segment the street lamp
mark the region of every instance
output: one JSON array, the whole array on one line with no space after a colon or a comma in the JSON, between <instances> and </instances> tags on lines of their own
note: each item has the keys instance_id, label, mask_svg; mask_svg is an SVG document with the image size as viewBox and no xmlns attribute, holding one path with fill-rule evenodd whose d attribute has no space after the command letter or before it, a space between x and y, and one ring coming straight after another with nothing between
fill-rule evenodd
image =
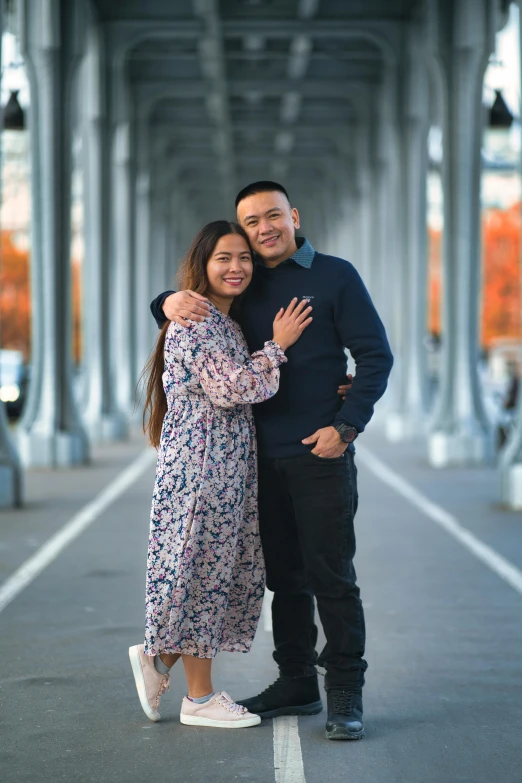
<instances>
[{"instance_id":1,"label":"street lamp","mask_svg":"<svg viewBox=\"0 0 522 783\"><path fill-rule=\"evenodd\" d=\"M22 131L26 129L24 112L18 100L18 96L19 90L11 90L10 96L3 110L3 129L5 130Z\"/></svg>"},{"instance_id":2,"label":"street lamp","mask_svg":"<svg viewBox=\"0 0 522 783\"><path fill-rule=\"evenodd\" d=\"M505 162L510 159L513 155L510 143L510 130L514 120L514 116L510 111L504 99L500 90L495 89L495 99L488 112L488 118L487 127L485 131L485 145L487 157L496 162Z\"/></svg>"}]
</instances>

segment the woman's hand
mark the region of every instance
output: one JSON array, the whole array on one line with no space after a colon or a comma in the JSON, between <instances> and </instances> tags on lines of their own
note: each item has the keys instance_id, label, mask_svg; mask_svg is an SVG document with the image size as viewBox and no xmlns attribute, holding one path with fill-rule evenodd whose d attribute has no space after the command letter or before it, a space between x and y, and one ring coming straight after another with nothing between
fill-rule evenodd
<instances>
[{"instance_id":1,"label":"woman's hand","mask_svg":"<svg viewBox=\"0 0 522 783\"><path fill-rule=\"evenodd\" d=\"M166 318L183 326L187 326L190 321L201 322L205 321L210 312L209 302L207 298L193 291L186 290L169 295L165 300L162 308Z\"/></svg>"},{"instance_id":2,"label":"woman's hand","mask_svg":"<svg viewBox=\"0 0 522 783\"><path fill-rule=\"evenodd\" d=\"M353 381L353 377L350 372L347 376L348 383L344 385L340 385L338 388L338 393L342 398L344 402L346 399L346 394L351 388Z\"/></svg>"},{"instance_id":3,"label":"woman's hand","mask_svg":"<svg viewBox=\"0 0 522 783\"><path fill-rule=\"evenodd\" d=\"M309 300L305 299L298 303L298 299L294 298L286 309L281 308L275 318L273 325L273 340L279 344L283 351L285 351L298 340L305 328L313 321L309 316L312 308L309 304Z\"/></svg>"}]
</instances>

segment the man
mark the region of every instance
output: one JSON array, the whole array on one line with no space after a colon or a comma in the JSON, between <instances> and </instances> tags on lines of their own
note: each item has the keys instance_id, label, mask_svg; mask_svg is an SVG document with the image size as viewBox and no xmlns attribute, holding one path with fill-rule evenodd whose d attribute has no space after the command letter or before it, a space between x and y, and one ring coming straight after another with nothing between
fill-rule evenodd
<instances>
[{"instance_id":1,"label":"man","mask_svg":"<svg viewBox=\"0 0 522 783\"><path fill-rule=\"evenodd\" d=\"M324 665L328 710L326 733L328 739L357 739L364 736L362 694L366 665L364 615L353 563L355 551L354 519L358 501L353 441L371 419L374 405L384 392L393 361L383 325L355 268L347 261L315 252L307 240L294 235L300 226L298 210L291 207L286 189L277 183L266 181L249 184L236 198L237 220L243 226L258 257L254 277L242 303L241 325L252 353L270 339L274 314L295 296L311 300L313 321L298 342L287 351L288 364L281 368L280 391L270 400L254 406L259 449L259 500L260 530L267 571L267 586L274 593L272 607L275 659L281 672L277 680L259 695L240 702L252 712L265 717L314 714L322 710L315 664ZM157 322L203 320L208 311L205 298L191 291L161 294L150 306ZM336 392L346 373L346 347L356 361L356 375L342 403ZM314 595L327 642L319 658L316 653L317 629L314 623Z\"/></svg>"}]
</instances>

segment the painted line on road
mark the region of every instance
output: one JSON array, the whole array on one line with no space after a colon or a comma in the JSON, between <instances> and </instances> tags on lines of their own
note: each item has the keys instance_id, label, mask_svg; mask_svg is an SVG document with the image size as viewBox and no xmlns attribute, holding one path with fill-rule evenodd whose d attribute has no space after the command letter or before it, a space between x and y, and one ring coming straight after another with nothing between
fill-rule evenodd
<instances>
[{"instance_id":1,"label":"painted line on road","mask_svg":"<svg viewBox=\"0 0 522 783\"><path fill-rule=\"evenodd\" d=\"M265 591L264 598L262 608L262 618L263 630L266 632L272 632L272 615L271 610L273 597L273 593L265 587Z\"/></svg>"},{"instance_id":2,"label":"painted line on road","mask_svg":"<svg viewBox=\"0 0 522 783\"><path fill-rule=\"evenodd\" d=\"M275 783L306 783L298 728L298 716L281 716L273 719L273 736L275 779Z\"/></svg>"},{"instance_id":3,"label":"painted line on road","mask_svg":"<svg viewBox=\"0 0 522 783\"><path fill-rule=\"evenodd\" d=\"M273 719L273 735L274 757L275 783L306 783L302 755L297 716L281 716ZM262 612L263 629L267 632L272 632L272 622L271 607L274 594L266 588L265 590Z\"/></svg>"},{"instance_id":4,"label":"painted line on road","mask_svg":"<svg viewBox=\"0 0 522 783\"><path fill-rule=\"evenodd\" d=\"M36 552L21 565L0 587L0 612L5 608L75 539L82 533L117 499L127 490L156 459L156 452L152 449L148 449L143 452L103 490L89 503L75 515Z\"/></svg>"},{"instance_id":5,"label":"painted line on road","mask_svg":"<svg viewBox=\"0 0 522 783\"><path fill-rule=\"evenodd\" d=\"M442 528L469 551L515 590L522 595L522 572L510 562L488 545L484 543L466 528L451 514L435 503L430 500L365 448L357 445L357 457L374 475L411 503Z\"/></svg>"}]
</instances>

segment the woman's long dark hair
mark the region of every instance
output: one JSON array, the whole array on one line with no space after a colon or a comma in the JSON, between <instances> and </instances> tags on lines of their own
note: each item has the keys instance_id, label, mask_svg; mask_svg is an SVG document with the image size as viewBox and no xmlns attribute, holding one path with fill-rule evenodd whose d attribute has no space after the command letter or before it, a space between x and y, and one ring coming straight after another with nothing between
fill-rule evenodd
<instances>
[{"instance_id":1,"label":"woman's long dark hair","mask_svg":"<svg viewBox=\"0 0 522 783\"><path fill-rule=\"evenodd\" d=\"M253 256L248 236L239 224L223 220L218 220L204 226L195 238L188 252L182 262L177 276L178 280L179 290L191 290L204 295L208 294L209 284L207 273L207 264L220 238L232 234L243 236ZM143 430L148 436L150 442L155 448L159 447L163 422L168 407L162 379L164 368L164 348L167 330L170 322L166 321L162 328L155 347L142 373L141 382L146 382L146 397L143 415Z\"/></svg>"}]
</instances>

